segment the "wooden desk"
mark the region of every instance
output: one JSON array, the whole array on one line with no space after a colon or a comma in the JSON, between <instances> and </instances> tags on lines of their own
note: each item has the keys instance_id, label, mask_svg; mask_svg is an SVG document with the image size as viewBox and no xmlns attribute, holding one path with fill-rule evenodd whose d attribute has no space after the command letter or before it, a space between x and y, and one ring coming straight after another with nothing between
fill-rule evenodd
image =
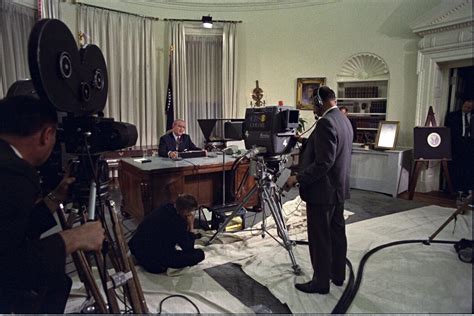
<instances>
[{"instance_id":1,"label":"wooden desk","mask_svg":"<svg viewBox=\"0 0 474 316\"><path fill-rule=\"evenodd\" d=\"M195 196L199 205L210 206L222 204L223 180L223 159L221 155L215 158L194 158L175 161L168 158L156 157L149 157L152 161L148 163L141 163L132 158L125 158L120 160L119 175L119 181L123 199L123 205L122 210L128 213L140 221L152 210L167 202L173 202L179 194L186 193ZM230 170L235 159L226 155L224 167L226 171L226 202L231 201L231 177ZM248 170L249 162L242 162L235 173L235 188L239 185ZM254 178L249 177L242 189L236 196L238 200L242 199L255 183ZM255 194L246 206L253 206L257 204L259 198Z\"/></svg>"}]
</instances>

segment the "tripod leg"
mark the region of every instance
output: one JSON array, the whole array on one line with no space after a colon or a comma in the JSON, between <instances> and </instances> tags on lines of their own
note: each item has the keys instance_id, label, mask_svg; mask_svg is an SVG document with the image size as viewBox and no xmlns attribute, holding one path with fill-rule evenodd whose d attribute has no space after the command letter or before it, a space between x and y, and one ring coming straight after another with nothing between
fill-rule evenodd
<instances>
[{"instance_id":1,"label":"tripod leg","mask_svg":"<svg viewBox=\"0 0 474 316\"><path fill-rule=\"evenodd\" d=\"M114 289L112 286L112 281L110 276L104 263L104 256L99 252L94 253L94 258L98 268L100 277L102 282L109 306L109 312L116 314L120 313L120 309L118 303L116 294Z\"/></svg>"},{"instance_id":2,"label":"tripod leg","mask_svg":"<svg viewBox=\"0 0 474 316\"><path fill-rule=\"evenodd\" d=\"M125 273L132 272L132 279L127 280L126 286L124 288L131 302L134 313L148 313L147 308L141 287L136 287L139 283L137 274L133 264L130 259L128 247L123 237L123 232L117 216L114 201L107 200L106 204L109 210L110 216L114 231L116 241L118 248L119 256L118 260L120 261L121 271Z\"/></svg>"},{"instance_id":3,"label":"tripod leg","mask_svg":"<svg viewBox=\"0 0 474 316\"><path fill-rule=\"evenodd\" d=\"M427 242L428 243L430 243L456 216L464 211L468 206L472 198L472 193L471 193L463 204L443 223L429 238Z\"/></svg>"},{"instance_id":4,"label":"tripod leg","mask_svg":"<svg viewBox=\"0 0 474 316\"><path fill-rule=\"evenodd\" d=\"M112 243L113 241L112 237L108 234L106 229L106 238L104 242L103 251L104 255L100 252L93 253L93 257L97 267L103 288L104 292L106 296L109 307L109 312L115 314L120 313L120 309L117 298L115 290L112 285L112 281L111 277L108 272L105 262L106 257L111 258L111 256L107 256L106 252L109 251L108 247L108 243ZM87 222L86 214L82 213L81 221L83 224ZM100 217L104 227L106 225L105 220L103 217L103 211L100 211Z\"/></svg>"},{"instance_id":5,"label":"tripod leg","mask_svg":"<svg viewBox=\"0 0 474 316\"><path fill-rule=\"evenodd\" d=\"M282 212L281 206L279 206L268 192L269 188L264 187L263 192L266 201L268 202L271 212L276 224L278 234L282 240L285 248L288 252L292 263L292 267L296 275L301 275L302 271L298 264L297 265L296 259L293 252L294 243L290 241L287 229Z\"/></svg>"},{"instance_id":6,"label":"tripod leg","mask_svg":"<svg viewBox=\"0 0 474 316\"><path fill-rule=\"evenodd\" d=\"M71 254L77 271L81 281L84 285L87 291L94 299L97 308L99 313L107 313L107 307L105 302L102 296L95 280L93 277L91 268L83 252L81 251L77 251ZM58 217L61 225L64 230L72 228L68 224L65 214L64 208L61 204L60 207L57 211Z\"/></svg>"},{"instance_id":7,"label":"tripod leg","mask_svg":"<svg viewBox=\"0 0 474 316\"><path fill-rule=\"evenodd\" d=\"M244 206L251 197L257 190L258 188L256 184L247 194L243 199L241 203L236 207L230 216L228 216L222 225L211 238L205 245L207 246L211 244L220 232L221 233L222 233L227 225L236 215Z\"/></svg>"}]
</instances>

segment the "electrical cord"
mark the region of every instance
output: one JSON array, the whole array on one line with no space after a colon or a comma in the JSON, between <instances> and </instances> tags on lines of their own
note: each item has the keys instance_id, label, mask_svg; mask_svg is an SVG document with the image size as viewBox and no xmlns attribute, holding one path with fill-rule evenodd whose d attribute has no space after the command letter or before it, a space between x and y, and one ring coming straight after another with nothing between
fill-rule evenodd
<instances>
[{"instance_id":1,"label":"electrical cord","mask_svg":"<svg viewBox=\"0 0 474 316\"><path fill-rule=\"evenodd\" d=\"M431 244L426 240L401 240L384 244L377 247L371 250L362 257L357 273L357 276L355 282L351 288L348 286L332 311L332 314L342 314L346 313L357 293L361 283L365 264L370 257L376 252L382 249L398 245L413 243L421 243L427 245ZM439 240L434 240L430 243L452 244L457 243L453 241Z\"/></svg>"},{"instance_id":2,"label":"electrical cord","mask_svg":"<svg viewBox=\"0 0 474 316\"><path fill-rule=\"evenodd\" d=\"M306 131L299 135L300 137L305 134L307 133L316 125L317 121L317 120L311 125L312 126L307 129L306 130Z\"/></svg>"},{"instance_id":3,"label":"electrical cord","mask_svg":"<svg viewBox=\"0 0 474 316\"><path fill-rule=\"evenodd\" d=\"M174 295L170 295L166 297L162 300L161 301L159 305L159 308L157 312L159 314L163 313L162 312L162 306L165 301L171 298L176 297L182 298L186 300L191 303L194 308L196 309L197 313L197 314L201 314L200 310L199 309L196 304L191 301L190 299L183 295L175 294Z\"/></svg>"}]
</instances>

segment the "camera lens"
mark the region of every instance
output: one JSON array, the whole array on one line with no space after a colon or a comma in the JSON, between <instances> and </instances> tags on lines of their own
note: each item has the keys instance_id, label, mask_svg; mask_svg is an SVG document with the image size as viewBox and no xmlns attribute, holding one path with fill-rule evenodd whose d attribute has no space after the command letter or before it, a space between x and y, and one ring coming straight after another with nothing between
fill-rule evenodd
<instances>
[{"instance_id":1,"label":"camera lens","mask_svg":"<svg viewBox=\"0 0 474 316\"><path fill-rule=\"evenodd\" d=\"M59 63L59 67L61 75L64 79L67 79L71 77L72 71L72 65L70 57L68 53L67 52L63 52L60 54Z\"/></svg>"},{"instance_id":2,"label":"camera lens","mask_svg":"<svg viewBox=\"0 0 474 316\"><path fill-rule=\"evenodd\" d=\"M89 101L90 99L91 92L90 89L90 85L86 83L82 82L84 83L81 83L81 96L83 101Z\"/></svg>"}]
</instances>

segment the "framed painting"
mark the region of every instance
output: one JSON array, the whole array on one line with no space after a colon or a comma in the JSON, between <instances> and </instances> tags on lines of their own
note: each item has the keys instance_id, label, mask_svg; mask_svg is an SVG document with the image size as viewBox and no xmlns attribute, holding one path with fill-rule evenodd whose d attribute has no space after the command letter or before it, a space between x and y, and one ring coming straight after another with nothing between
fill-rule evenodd
<instances>
[{"instance_id":1,"label":"framed painting","mask_svg":"<svg viewBox=\"0 0 474 316\"><path fill-rule=\"evenodd\" d=\"M325 85L326 78L319 77L317 78L297 78L297 90L296 105L297 109L304 110L313 110L313 97L312 99L313 94L320 86Z\"/></svg>"},{"instance_id":2,"label":"framed painting","mask_svg":"<svg viewBox=\"0 0 474 316\"><path fill-rule=\"evenodd\" d=\"M376 138L375 147L377 149L395 149L399 130L399 121L380 121Z\"/></svg>"}]
</instances>

